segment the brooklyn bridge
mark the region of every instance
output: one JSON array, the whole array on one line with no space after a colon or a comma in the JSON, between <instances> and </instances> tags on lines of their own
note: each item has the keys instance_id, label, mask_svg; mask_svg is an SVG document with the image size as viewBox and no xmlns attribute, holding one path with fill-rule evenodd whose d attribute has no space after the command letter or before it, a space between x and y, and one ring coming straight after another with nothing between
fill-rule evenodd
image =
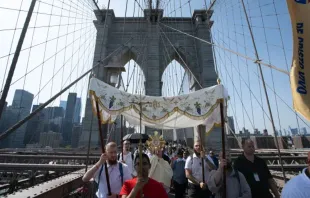
<instances>
[{"instance_id":1,"label":"brooklyn bridge","mask_svg":"<svg viewBox=\"0 0 310 198\"><path fill-rule=\"evenodd\" d=\"M150 138L157 130L163 137L167 154L171 159L175 157L177 148L183 148L193 154L194 142L200 141L206 152L213 151L217 157L223 150L230 153L232 162L243 154L241 143L243 139L252 139L256 154L266 162L280 193L286 182L308 167L307 155L310 150L309 121L293 108L289 73L293 50L290 18L286 1L270 0L261 1L241 0L84 0L22 0L0 2L0 81L1 85L0 116L0 197L94 197L96 192L95 181L83 182L82 178L98 161L107 142L117 142L118 152L122 152L124 140L130 140L132 153L138 149L143 135ZM100 87L96 90L91 82L95 79L125 94L121 100L134 95L138 101L129 101L130 107L125 102L104 94ZM193 95L202 90L222 85L228 93L222 98L204 99ZM149 97L159 97L164 101L171 99L171 111L165 108L157 101L143 107L142 101ZM218 107L210 103L213 99L219 107L225 106L219 117L211 117ZM178 98L182 103L182 97L186 97L187 103L193 102L183 109L172 98ZM207 118L213 118L212 127L208 130ZM175 193L172 185L168 197L174 197ZM163 107L161 113L155 109ZM117 105L125 108L116 110ZM167 115L159 119L163 112Z\"/></svg>"}]
</instances>

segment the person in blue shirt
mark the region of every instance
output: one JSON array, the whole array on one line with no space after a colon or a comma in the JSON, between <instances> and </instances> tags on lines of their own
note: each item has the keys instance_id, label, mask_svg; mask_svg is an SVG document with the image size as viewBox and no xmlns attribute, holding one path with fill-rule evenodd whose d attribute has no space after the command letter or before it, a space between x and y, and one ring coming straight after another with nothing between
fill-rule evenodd
<instances>
[{"instance_id":1,"label":"person in blue shirt","mask_svg":"<svg viewBox=\"0 0 310 198\"><path fill-rule=\"evenodd\" d=\"M177 154L177 159L173 161L172 161L171 165L173 172L173 184L175 191L175 198L183 198L187 187L187 179L185 173L185 160L183 157L183 153L184 153L182 149L178 149Z\"/></svg>"}]
</instances>

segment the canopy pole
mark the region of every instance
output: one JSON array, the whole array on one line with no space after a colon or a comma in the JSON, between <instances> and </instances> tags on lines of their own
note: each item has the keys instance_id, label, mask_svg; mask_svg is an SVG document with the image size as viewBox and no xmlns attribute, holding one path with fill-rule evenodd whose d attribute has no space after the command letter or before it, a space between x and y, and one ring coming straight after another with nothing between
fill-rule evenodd
<instances>
[{"instance_id":1,"label":"canopy pole","mask_svg":"<svg viewBox=\"0 0 310 198\"><path fill-rule=\"evenodd\" d=\"M224 101L222 98L220 101L220 107L221 121L222 141L222 159L226 159L225 136L225 126L224 109L224 104L223 106ZM223 192L222 197L225 198L226 198L226 165L223 169Z\"/></svg>"},{"instance_id":2,"label":"canopy pole","mask_svg":"<svg viewBox=\"0 0 310 198\"><path fill-rule=\"evenodd\" d=\"M138 174L141 178L142 176L142 108L141 93L140 95L140 100L139 104L140 110L139 114L140 116L140 133L139 148L139 174ZM142 195L143 190L141 189L140 193L140 197L144 197Z\"/></svg>"},{"instance_id":3,"label":"canopy pole","mask_svg":"<svg viewBox=\"0 0 310 198\"><path fill-rule=\"evenodd\" d=\"M98 101L98 99L96 99L96 106L98 122L98 125L100 140L102 153L105 153L104 143L102 127L102 123L100 113ZM112 195L111 190L110 182L108 173L108 169L106 161L104 163L105 170L106 182L107 182L108 194L109 196Z\"/></svg>"},{"instance_id":4,"label":"canopy pole","mask_svg":"<svg viewBox=\"0 0 310 198\"><path fill-rule=\"evenodd\" d=\"M120 119L121 125L121 142L120 140L121 146L121 153L122 161L124 161L123 146L123 115L121 115L121 121Z\"/></svg>"},{"instance_id":5,"label":"canopy pole","mask_svg":"<svg viewBox=\"0 0 310 198\"><path fill-rule=\"evenodd\" d=\"M201 147L202 151L205 151L203 144L202 137L201 132L202 134L203 129L203 125L199 125L198 127L198 131L200 142ZM202 173L203 183L205 183L205 178L204 171L205 173L204 168L204 160L205 156L200 156L201 158L202 169Z\"/></svg>"}]
</instances>

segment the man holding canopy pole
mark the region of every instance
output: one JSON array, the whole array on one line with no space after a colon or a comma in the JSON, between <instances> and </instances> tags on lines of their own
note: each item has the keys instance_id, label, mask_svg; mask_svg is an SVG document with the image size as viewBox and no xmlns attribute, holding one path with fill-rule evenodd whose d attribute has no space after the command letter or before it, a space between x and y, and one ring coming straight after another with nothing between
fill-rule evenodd
<instances>
[{"instance_id":1,"label":"man holding canopy pole","mask_svg":"<svg viewBox=\"0 0 310 198\"><path fill-rule=\"evenodd\" d=\"M94 179L98 185L98 190L96 194L98 198L117 198L122 186L124 181L132 179L132 177L127 165L117 161L117 145L113 142L109 142L105 147L105 153L102 154L98 162L89 170L85 174L82 179L84 182L88 182L90 179L94 178ZM108 168L109 182L112 195L108 196L108 192L107 181L104 175L106 175L104 165L105 161Z\"/></svg>"},{"instance_id":2,"label":"man holding canopy pole","mask_svg":"<svg viewBox=\"0 0 310 198\"><path fill-rule=\"evenodd\" d=\"M201 198L210 197L211 194L206 183L209 176L210 171L214 168L211 167L211 162L208 162L205 153L202 149L201 142L199 141L195 141L194 146L194 154L193 154L187 158L185 165L185 170L186 176L188 179L188 192L189 198Z\"/></svg>"}]
</instances>

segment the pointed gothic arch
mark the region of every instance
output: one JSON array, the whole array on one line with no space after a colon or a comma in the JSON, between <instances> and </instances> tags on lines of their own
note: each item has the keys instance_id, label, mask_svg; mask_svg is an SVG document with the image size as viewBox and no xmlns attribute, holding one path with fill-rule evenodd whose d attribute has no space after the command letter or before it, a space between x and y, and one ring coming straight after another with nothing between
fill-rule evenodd
<instances>
[{"instance_id":1,"label":"pointed gothic arch","mask_svg":"<svg viewBox=\"0 0 310 198\"><path fill-rule=\"evenodd\" d=\"M180 47L171 48L166 47L167 56L166 54L164 58L163 59L164 65L162 68L161 79L163 79L163 77L164 73L171 64L175 62L177 65L182 67L186 74L186 78L188 79L189 84L189 88L194 87L192 86L196 83L195 82L193 75L195 75L196 79L199 79L198 66L197 60L193 53L191 53L187 52L184 48Z\"/></svg>"},{"instance_id":2,"label":"pointed gothic arch","mask_svg":"<svg viewBox=\"0 0 310 198\"><path fill-rule=\"evenodd\" d=\"M133 94L137 94L141 92L143 94L145 94L145 76L143 70L139 64L133 59L131 59L126 63L125 63L124 67L126 71L127 72L122 72L122 80L120 88L121 89L128 92L129 93Z\"/></svg>"}]
</instances>

